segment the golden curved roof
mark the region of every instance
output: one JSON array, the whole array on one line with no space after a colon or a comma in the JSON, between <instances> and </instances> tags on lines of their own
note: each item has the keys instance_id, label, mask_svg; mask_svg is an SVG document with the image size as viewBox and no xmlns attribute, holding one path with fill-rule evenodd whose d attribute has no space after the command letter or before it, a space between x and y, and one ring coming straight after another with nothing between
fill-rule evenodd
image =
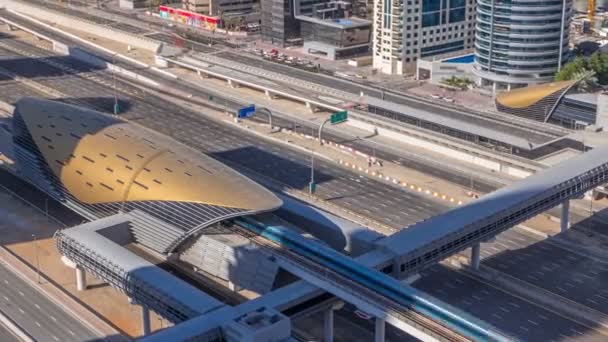
<instances>
[{"instance_id":1,"label":"golden curved roof","mask_svg":"<svg viewBox=\"0 0 608 342\"><path fill-rule=\"evenodd\" d=\"M200 203L257 212L273 210L281 206L283 202L266 189L212 158L189 148L170 138L130 123L95 111L48 100L25 98L18 102L16 106L35 143L53 172L61 181L67 190L80 201L90 204L130 201L171 201Z\"/></svg>"},{"instance_id":2,"label":"golden curved roof","mask_svg":"<svg viewBox=\"0 0 608 342\"><path fill-rule=\"evenodd\" d=\"M516 89L498 94L496 97L496 102L506 107L513 108L526 108L536 103L546 97L556 92L569 87L577 81L562 81L530 86Z\"/></svg>"}]
</instances>

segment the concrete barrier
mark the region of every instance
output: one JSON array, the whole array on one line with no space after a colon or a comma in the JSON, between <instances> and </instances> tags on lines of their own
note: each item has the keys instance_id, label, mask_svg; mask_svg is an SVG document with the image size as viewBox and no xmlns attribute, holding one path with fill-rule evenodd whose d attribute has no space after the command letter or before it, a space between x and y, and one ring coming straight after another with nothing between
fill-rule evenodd
<instances>
[{"instance_id":1,"label":"concrete barrier","mask_svg":"<svg viewBox=\"0 0 608 342\"><path fill-rule=\"evenodd\" d=\"M111 37L115 40L143 49L152 51L156 51L160 43L154 40L111 28L102 26L92 22L82 19L66 15L62 13L28 4L24 2L12 0L3 0L4 6L9 9L24 13L30 16L40 19L57 23L67 27L73 27L88 33L97 35L103 37Z\"/></svg>"}]
</instances>

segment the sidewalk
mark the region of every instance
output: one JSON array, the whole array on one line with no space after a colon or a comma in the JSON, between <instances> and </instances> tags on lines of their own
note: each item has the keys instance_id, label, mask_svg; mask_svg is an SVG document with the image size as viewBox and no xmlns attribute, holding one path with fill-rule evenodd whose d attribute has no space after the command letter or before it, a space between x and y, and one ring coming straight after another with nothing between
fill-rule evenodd
<instances>
[{"instance_id":1,"label":"sidewalk","mask_svg":"<svg viewBox=\"0 0 608 342\"><path fill-rule=\"evenodd\" d=\"M0 233L2 244L0 248L0 258L22 274L32 285L57 303L64 306L69 313L76 318L91 325L93 331L98 331L101 336L118 336L122 333L132 337L141 336L141 316L139 307L130 305L125 295L95 278L91 274L87 274L88 289L84 291L76 291L74 270L64 265L55 245L54 233L61 225L47 217L38 209L27 204L0 187L0 201L3 211L10 214L0 217ZM153 331L159 328L160 322L152 312L151 322ZM38 285L35 264L40 271L42 281ZM124 337L115 341L126 341L130 338Z\"/></svg>"}]
</instances>

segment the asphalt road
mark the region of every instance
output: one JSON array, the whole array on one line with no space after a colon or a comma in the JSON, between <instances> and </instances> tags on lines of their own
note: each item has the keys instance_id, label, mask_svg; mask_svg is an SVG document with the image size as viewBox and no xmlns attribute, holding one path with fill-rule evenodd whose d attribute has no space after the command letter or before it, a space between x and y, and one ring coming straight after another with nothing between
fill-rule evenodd
<instances>
[{"instance_id":1,"label":"asphalt road","mask_svg":"<svg viewBox=\"0 0 608 342\"><path fill-rule=\"evenodd\" d=\"M482 250L483 264L551 292L601 312L608 314L608 290L605 285L608 278L608 264L561 248L545 240L537 239L513 229L498 236L496 242L489 244L484 244Z\"/></svg>"},{"instance_id":2,"label":"asphalt road","mask_svg":"<svg viewBox=\"0 0 608 342\"><path fill-rule=\"evenodd\" d=\"M52 342L63 341L97 341L99 337L46 297L9 270L2 264L0 264L0 278L2 283L0 287L0 310L4 313L36 340L41 342L48 341Z\"/></svg>"},{"instance_id":3,"label":"asphalt road","mask_svg":"<svg viewBox=\"0 0 608 342\"><path fill-rule=\"evenodd\" d=\"M124 117L132 121L173 137L238 169L250 171L296 189L307 190L310 175L310 154L280 144L269 142L241 130L210 120L199 114L174 105L124 84L119 83L120 88L132 93L119 92ZM338 168L323 160L315 159L315 178L318 185L316 195L328 201L362 215L396 228L401 228L449 209L441 202ZM80 76L95 77L104 82L103 86L47 64L38 59L24 58L15 54L15 60L1 61L0 66L63 93L73 96L62 101L88 106L111 113L113 100L112 81L110 75L93 71L87 66L68 58L53 56L44 51L23 43L11 41L9 45L49 58L54 62L71 66ZM5 54L12 52L0 49Z\"/></svg>"},{"instance_id":4,"label":"asphalt road","mask_svg":"<svg viewBox=\"0 0 608 342\"><path fill-rule=\"evenodd\" d=\"M496 189L501 185L497 182L491 181L477 177L473 177L473 182L471 182L471 175L449 168L439 162L431 162L424 160L412 153L405 151L401 151L366 140L347 136L339 136L327 132L326 137L362 151L371 155L375 155L380 159L393 162L410 167L425 173L460 185L468 188L472 186L473 190L483 193L490 192ZM216 103L222 107L226 102L229 108L240 108L242 104L233 103L233 101L224 101L220 92L213 92L172 80L167 80L155 73L144 70L133 70L143 74L148 77L187 93L196 94L202 97L207 97L207 95L213 95L216 99ZM70 40L44 28L36 27L36 30L52 38L69 44ZM291 120L283 120L277 117L275 124L287 127L292 127L293 123ZM166 33L159 33L157 38L169 42L173 42L175 38ZM319 126L308 123L298 122L299 125L309 127L311 132L313 127L317 130ZM23 20L8 13L1 14L23 24ZM137 69L120 61L115 61L122 67L129 69ZM107 60L111 60L111 57L103 55L101 56ZM191 44L202 45L195 42Z\"/></svg>"},{"instance_id":5,"label":"asphalt road","mask_svg":"<svg viewBox=\"0 0 608 342\"><path fill-rule=\"evenodd\" d=\"M523 341L606 341L608 336L599 334L596 330L572 321L527 301L461 274L445 268L439 264L426 270L421 273L422 278L414 283L415 287L445 302L461 309L493 325L502 331L508 332L514 337Z\"/></svg>"},{"instance_id":6,"label":"asphalt road","mask_svg":"<svg viewBox=\"0 0 608 342\"><path fill-rule=\"evenodd\" d=\"M443 107L428 101L413 98L413 97L376 88L375 84L364 84L316 73L254 57L241 52L222 51L225 47L210 47L206 44L198 43L192 40L176 40L172 33L159 32L148 36L163 42L173 44L177 43L182 47L187 49L205 53L212 52L230 61L251 65L262 69L296 77L303 80L359 95L362 91L367 95L379 98L383 96L385 100L421 110L430 110L436 114L461 120L499 131L508 131L536 143L543 143L551 140L560 135L557 130L535 124L522 122L515 117L511 120L484 113L468 113ZM112 11L116 20L111 20L53 3L39 0L31 0L39 5L95 22L101 25L116 27L130 33L139 34L149 33L151 31L121 21L121 17L128 19L126 14L119 11ZM170 31L184 31L178 28L171 28ZM534 125L534 129L530 129L530 125ZM207 38L202 40L206 42Z\"/></svg>"}]
</instances>

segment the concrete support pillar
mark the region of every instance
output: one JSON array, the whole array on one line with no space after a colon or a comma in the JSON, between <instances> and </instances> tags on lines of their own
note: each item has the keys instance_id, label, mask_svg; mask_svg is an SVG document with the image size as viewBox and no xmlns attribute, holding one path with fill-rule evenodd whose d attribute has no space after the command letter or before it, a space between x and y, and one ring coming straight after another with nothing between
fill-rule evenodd
<instances>
[{"instance_id":1,"label":"concrete support pillar","mask_svg":"<svg viewBox=\"0 0 608 342\"><path fill-rule=\"evenodd\" d=\"M267 98L272 100L273 98L274 100L274 97L272 93L268 90L265 90L265 94Z\"/></svg>"},{"instance_id":2,"label":"concrete support pillar","mask_svg":"<svg viewBox=\"0 0 608 342\"><path fill-rule=\"evenodd\" d=\"M569 215L569 200L565 200L562 204L562 206L560 224L561 231L562 233L568 230L570 226Z\"/></svg>"},{"instance_id":3,"label":"concrete support pillar","mask_svg":"<svg viewBox=\"0 0 608 342\"><path fill-rule=\"evenodd\" d=\"M497 89L497 83L495 82L493 82L492 86L492 90L494 94L496 93Z\"/></svg>"},{"instance_id":4,"label":"concrete support pillar","mask_svg":"<svg viewBox=\"0 0 608 342\"><path fill-rule=\"evenodd\" d=\"M331 308L326 309L324 313L324 324L323 341L326 342L333 342L334 338L334 311L333 307L329 307Z\"/></svg>"},{"instance_id":5,"label":"concrete support pillar","mask_svg":"<svg viewBox=\"0 0 608 342\"><path fill-rule=\"evenodd\" d=\"M479 269L480 259L480 243L477 243L472 247L471 252L470 268L475 271Z\"/></svg>"},{"instance_id":6,"label":"concrete support pillar","mask_svg":"<svg viewBox=\"0 0 608 342\"><path fill-rule=\"evenodd\" d=\"M149 309L145 306L141 305L142 311L142 332L143 336L146 336L150 334L151 330L150 317L150 313Z\"/></svg>"},{"instance_id":7,"label":"concrete support pillar","mask_svg":"<svg viewBox=\"0 0 608 342\"><path fill-rule=\"evenodd\" d=\"M375 336L374 341L377 342L385 342L385 320L380 318L376 318L375 321Z\"/></svg>"},{"instance_id":8,"label":"concrete support pillar","mask_svg":"<svg viewBox=\"0 0 608 342\"><path fill-rule=\"evenodd\" d=\"M9 24L7 24L7 30L9 31L13 31L15 30L13 26Z\"/></svg>"},{"instance_id":9,"label":"concrete support pillar","mask_svg":"<svg viewBox=\"0 0 608 342\"><path fill-rule=\"evenodd\" d=\"M78 265L77 264L75 268L76 278L76 286L78 291L82 291L86 290L87 285L86 284L86 275L85 271L82 266Z\"/></svg>"}]
</instances>

